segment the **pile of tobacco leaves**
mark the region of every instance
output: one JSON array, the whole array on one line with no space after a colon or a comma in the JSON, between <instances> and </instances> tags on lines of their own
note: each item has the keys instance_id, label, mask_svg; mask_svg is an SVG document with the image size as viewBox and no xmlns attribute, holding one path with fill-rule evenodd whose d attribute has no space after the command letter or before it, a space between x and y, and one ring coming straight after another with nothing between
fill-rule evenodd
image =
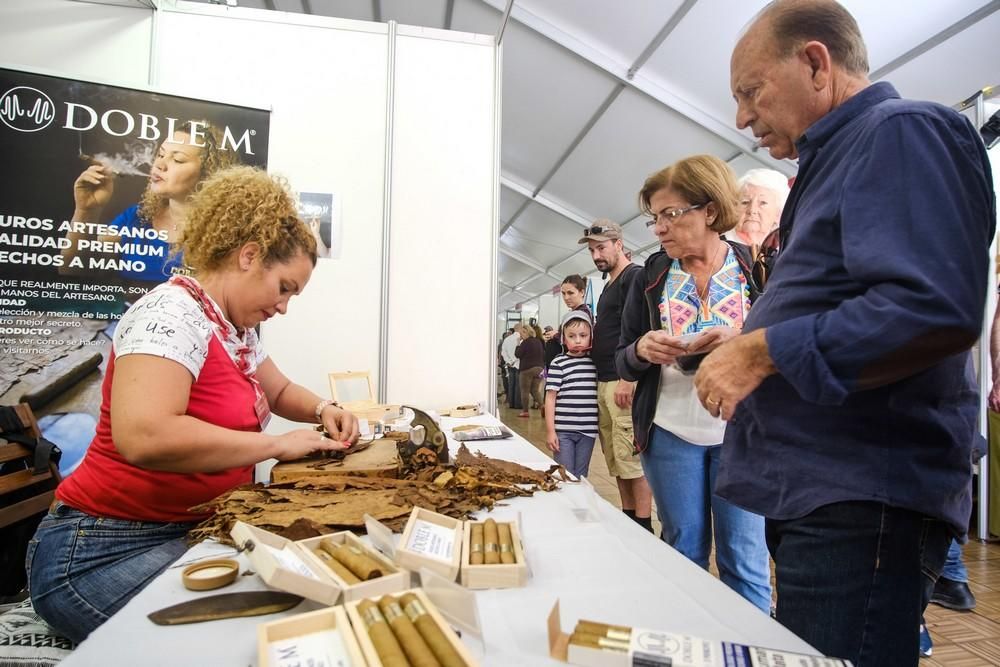
<instances>
[{"instance_id":1,"label":"pile of tobacco leaves","mask_svg":"<svg viewBox=\"0 0 1000 667\"><path fill-rule=\"evenodd\" d=\"M518 496L530 496L536 491L550 491L569 479L561 465L554 465L544 472L514 463L487 457L480 452L472 454L463 444L454 460L447 463L439 463L434 452L418 450L411 460L403 479L341 475L334 474L266 485L258 484L241 486L190 510L201 513L213 511L213 515L188 532L188 540L194 544L210 537L231 544L230 530L236 521L242 521L292 540L298 540L340 530L364 531L364 515L369 514L397 532L402 530L413 507L421 507L458 519L465 519L478 510L491 509L498 500Z\"/></svg>"}]
</instances>

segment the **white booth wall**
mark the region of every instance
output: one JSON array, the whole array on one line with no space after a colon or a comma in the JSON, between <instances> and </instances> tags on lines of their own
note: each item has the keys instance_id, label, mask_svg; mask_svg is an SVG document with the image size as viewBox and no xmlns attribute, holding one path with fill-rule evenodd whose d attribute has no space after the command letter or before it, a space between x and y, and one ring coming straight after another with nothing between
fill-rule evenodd
<instances>
[{"instance_id":1,"label":"white booth wall","mask_svg":"<svg viewBox=\"0 0 1000 667\"><path fill-rule=\"evenodd\" d=\"M341 204L342 251L338 259L321 259L304 294L292 300L288 314L262 325L262 342L286 375L327 397L329 371L369 370L382 398L433 409L464 402L494 403L493 338L495 327L496 215L499 166L498 50L490 36L178 1L153 10L57 0L5 0L0 5L0 65L271 110L268 171L286 176L296 191L333 193ZM285 430L289 425L275 419L270 430ZM388 258L383 258L384 238L388 239Z\"/></svg>"}]
</instances>

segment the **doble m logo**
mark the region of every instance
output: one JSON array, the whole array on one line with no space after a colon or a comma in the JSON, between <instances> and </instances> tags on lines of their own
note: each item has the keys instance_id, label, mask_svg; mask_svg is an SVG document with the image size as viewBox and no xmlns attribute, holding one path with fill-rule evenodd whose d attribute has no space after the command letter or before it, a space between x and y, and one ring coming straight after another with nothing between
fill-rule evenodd
<instances>
[{"instance_id":1,"label":"doble m logo","mask_svg":"<svg viewBox=\"0 0 1000 667\"><path fill-rule=\"evenodd\" d=\"M55 116L55 107L51 99L44 93L37 89L25 86L19 86L10 89L0 97L0 121L12 129L23 132L34 132L46 128L53 120Z\"/></svg>"}]
</instances>

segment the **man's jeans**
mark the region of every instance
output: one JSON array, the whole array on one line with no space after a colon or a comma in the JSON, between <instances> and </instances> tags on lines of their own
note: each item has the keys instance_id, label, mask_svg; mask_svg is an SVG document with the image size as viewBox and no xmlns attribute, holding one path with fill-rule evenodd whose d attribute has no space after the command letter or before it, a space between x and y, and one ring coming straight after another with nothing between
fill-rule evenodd
<instances>
[{"instance_id":1,"label":"man's jeans","mask_svg":"<svg viewBox=\"0 0 1000 667\"><path fill-rule=\"evenodd\" d=\"M61 634L79 643L118 610L188 549L183 536L195 524L189 523L153 523L94 517L57 502L48 515L43 519L29 544L26 559L31 600L36 612Z\"/></svg>"},{"instance_id":2,"label":"man's jeans","mask_svg":"<svg viewBox=\"0 0 1000 667\"><path fill-rule=\"evenodd\" d=\"M917 666L920 620L943 564L952 535L947 524L917 513L872 502L857 501L828 504L801 518L789 520L767 520L767 542L776 566L777 600L777 620L825 655L851 660L856 667Z\"/></svg>"},{"instance_id":3,"label":"man's jeans","mask_svg":"<svg viewBox=\"0 0 1000 667\"><path fill-rule=\"evenodd\" d=\"M721 445L703 446L692 444L655 425L651 441L642 454L642 466L654 496L662 526L662 539L704 569L708 569L714 527L716 558L721 581L764 612L769 614L771 602L770 569L764 534L764 518L735 506L713 493L718 470Z\"/></svg>"},{"instance_id":4,"label":"man's jeans","mask_svg":"<svg viewBox=\"0 0 1000 667\"><path fill-rule=\"evenodd\" d=\"M945 562L941 572L941 577L951 580L964 583L968 581L968 572L962 560L962 550L961 546L957 540L952 539L950 544Z\"/></svg>"}]
</instances>

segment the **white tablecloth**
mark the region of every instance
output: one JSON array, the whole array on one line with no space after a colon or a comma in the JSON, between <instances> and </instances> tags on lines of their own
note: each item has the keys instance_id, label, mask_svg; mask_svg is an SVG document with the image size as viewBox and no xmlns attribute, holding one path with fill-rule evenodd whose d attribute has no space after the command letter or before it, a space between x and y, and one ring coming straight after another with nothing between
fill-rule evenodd
<instances>
[{"instance_id":1,"label":"white tablecloth","mask_svg":"<svg viewBox=\"0 0 1000 667\"><path fill-rule=\"evenodd\" d=\"M481 591L476 594L483 631L482 643L467 635L464 640L485 665L501 667L564 664L548 657L546 619L556 599L560 599L563 628L569 631L579 618L671 631L702 637L814 654L810 646L632 521L600 497L590 498L592 489L574 483L555 492L504 501L490 516L510 520L520 513L526 554L533 575L525 588ZM232 555L232 549L208 542L194 547L91 636L63 664L69 667L88 665L239 666L256 664L256 625L319 607L308 601L283 614L168 627L156 626L145 617L152 611L205 594L189 592L181 584L180 565L210 553ZM470 450L545 470L553 461L517 435L512 440L471 443ZM237 582L217 593L267 588L257 576L240 576ZM446 430L459 423L499 423L491 415L467 419L442 419ZM598 521L586 520L587 507L595 507ZM448 432L452 450L458 449Z\"/></svg>"}]
</instances>

